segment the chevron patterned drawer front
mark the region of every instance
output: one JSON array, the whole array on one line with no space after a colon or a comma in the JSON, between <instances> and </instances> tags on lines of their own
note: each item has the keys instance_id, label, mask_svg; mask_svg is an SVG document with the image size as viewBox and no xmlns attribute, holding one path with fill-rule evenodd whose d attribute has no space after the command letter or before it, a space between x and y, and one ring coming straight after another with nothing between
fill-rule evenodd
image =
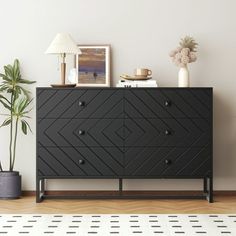
<instances>
[{"instance_id":1,"label":"chevron patterned drawer front","mask_svg":"<svg viewBox=\"0 0 236 236\"><path fill-rule=\"evenodd\" d=\"M123 147L123 119L107 119L102 119L43 119L39 121L40 128L39 131L39 139L42 140L39 145L45 146L76 147L109 147L116 146Z\"/></svg>"},{"instance_id":2,"label":"chevron patterned drawer front","mask_svg":"<svg viewBox=\"0 0 236 236\"><path fill-rule=\"evenodd\" d=\"M212 133L212 88L206 88L93 88L75 88L71 89L37 88L37 184L47 178L113 178L117 179L130 178L202 178L204 182L204 191L209 201L212 201L212 178L213 174Z\"/></svg>"},{"instance_id":3,"label":"chevron patterned drawer front","mask_svg":"<svg viewBox=\"0 0 236 236\"><path fill-rule=\"evenodd\" d=\"M171 88L161 89L148 89L130 89L125 91L125 96L124 109L126 117L139 118L158 118L156 117L165 118L211 118L211 104L212 100L211 93L211 89L196 89L192 88L186 89L175 89Z\"/></svg>"},{"instance_id":4,"label":"chevron patterned drawer front","mask_svg":"<svg viewBox=\"0 0 236 236\"><path fill-rule=\"evenodd\" d=\"M190 146L204 146L208 145L211 141L211 137L210 132L211 129L209 123L204 119L151 119L125 119L124 124L124 128L126 136L124 142L124 146L138 147L161 146L170 146L174 147L185 146L189 147Z\"/></svg>"},{"instance_id":5,"label":"chevron patterned drawer front","mask_svg":"<svg viewBox=\"0 0 236 236\"><path fill-rule=\"evenodd\" d=\"M125 151L125 176L136 176L142 178L167 177L171 178L188 177L196 177L207 176L211 174L211 152L209 147L193 147L189 148L185 147L178 148L174 147L147 147L145 148L127 148Z\"/></svg>"},{"instance_id":6,"label":"chevron patterned drawer front","mask_svg":"<svg viewBox=\"0 0 236 236\"><path fill-rule=\"evenodd\" d=\"M123 175L123 152L117 148L98 148L94 147L88 148L64 148L40 147L39 150L40 156L38 156L38 165L40 173L38 174L41 176L85 176L106 176L115 177Z\"/></svg>"},{"instance_id":7,"label":"chevron patterned drawer front","mask_svg":"<svg viewBox=\"0 0 236 236\"><path fill-rule=\"evenodd\" d=\"M123 118L123 91L112 89L109 90L95 89L86 90L82 89L73 89L75 90L67 89L37 89L38 114L38 118L52 118L56 119L63 118L109 118L114 119L119 118Z\"/></svg>"}]
</instances>

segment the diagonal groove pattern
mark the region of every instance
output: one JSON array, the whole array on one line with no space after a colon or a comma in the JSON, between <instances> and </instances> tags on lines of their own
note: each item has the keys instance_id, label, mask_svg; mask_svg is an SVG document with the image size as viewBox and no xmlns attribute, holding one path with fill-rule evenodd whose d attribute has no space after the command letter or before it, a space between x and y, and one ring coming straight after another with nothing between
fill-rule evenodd
<instances>
[{"instance_id":1,"label":"diagonal groove pattern","mask_svg":"<svg viewBox=\"0 0 236 236\"><path fill-rule=\"evenodd\" d=\"M122 163L116 158L123 159L123 143L120 144L122 145L121 154L113 148L108 148L111 146L109 144L107 148L100 144L100 140L93 138L98 134L102 134L101 130L97 130L94 135L94 130L93 128L97 125L102 123L98 121L104 121L104 119L95 121L94 118L90 119L88 118L83 120L80 125L86 124L86 121L93 120L92 125L88 131L88 136L92 139L97 143L94 147L101 147L98 149L94 148L83 140L78 134L78 130L73 130L74 127L78 127L78 125L75 126L74 119L78 114L77 112L72 118L68 119L55 119L45 120L41 121L50 124L43 133L44 137L42 140L45 140L45 136L52 142L43 143L43 146L48 146L53 147L60 148L63 153L70 159L74 161L70 154L68 156L68 149L62 147L70 147L70 152L74 149L73 153L76 152L86 161L86 165L94 168L92 172L90 167L90 173L93 172L97 175L104 175L94 164L92 164L91 160L94 159L93 163L99 166L106 167L108 175L119 175L123 173L119 170L124 167ZM122 96L117 96L117 90L113 93L108 92L109 96L102 102L104 103L110 103L111 98L115 93L116 99L114 106L114 102L102 115L106 117L111 117L113 116L112 112L115 110L116 114L115 115L119 117L122 113L121 114L121 109L116 110L121 104L123 108ZM90 95L90 101L86 103L87 107L83 109L87 109L93 101L98 100L98 94L104 94L103 90L97 90L98 92L92 98ZM101 112L98 111L102 108L98 106L94 106L95 110L91 114L92 117L97 111L98 117L101 116ZM112 165L116 166L114 169L110 168L110 165L103 161L105 155L106 157L106 161ZM73 139L71 140L72 135L76 137L75 143L73 143ZM88 149L81 148L76 148L81 146L81 144ZM75 144L79 139L80 141L79 146ZM50 137L57 137L56 140ZM92 129L92 133L90 133L90 129ZM113 120L110 120L111 125ZM112 109L111 115L109 114ZM118 154L118 157L115 156ZM110 163L112 162L116 164ZM85 155L82 154L85 153Z\"/></svg>"},{"instance_id":2,"label":"diagonal groove pattern","mask_svg":"<svg viewBox=\"0 0 236 236\"><path fill-rule=\"evenodd\" d=\"M212 142L211 125L212 93L207 89L176 89L172 88L154 89L102 89L94 89L38 90L38 103L37 109L38 141L39 152L38 157L40 165L38 170L40 174L61 175L60 168L64 169L64 175L79 176L124 176L128 178L129 176L154 177L163 176L167 177L176 176L193 176L198 177L211 175ZM54 167L50 161L57 163L55 172L51 171ZM78 104L79 101L83 101L85 105L81 108ZM79 160L84 160L84 165L79 165ZM170 101L170 105L166 105L166 101ZM64 160L59 166L58 161ZM46 149L49 154L44 154Z\"/></svg>"}]
</instances>

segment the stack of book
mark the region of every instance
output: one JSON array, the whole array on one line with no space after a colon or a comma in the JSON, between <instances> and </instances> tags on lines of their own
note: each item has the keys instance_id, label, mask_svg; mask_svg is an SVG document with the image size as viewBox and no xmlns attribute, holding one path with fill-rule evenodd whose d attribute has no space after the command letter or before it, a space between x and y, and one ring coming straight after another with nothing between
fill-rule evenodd
<instances>
[{"instance_id":1,"label":"stack of book","mask_svg":"<svg viewBox=\"0 0 236 236\"><path fill-rule=\"evenodd\" d=\"M116 86L119 87L158 87L156 80L152 79L146 80L128 80L122 79L120 80L119 80Z\"/></svg>"}]
</instances>

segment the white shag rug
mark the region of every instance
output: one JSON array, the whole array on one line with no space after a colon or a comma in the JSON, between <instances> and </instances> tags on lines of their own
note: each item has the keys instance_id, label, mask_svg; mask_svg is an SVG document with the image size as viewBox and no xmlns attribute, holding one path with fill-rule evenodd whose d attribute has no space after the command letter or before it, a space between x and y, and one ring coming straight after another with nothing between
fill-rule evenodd
<instances>
[{"instance_id":1,"label":"white shag rug","mask_svg":"<svg viewBox=\"0 0 236 236\"><path fill-rule=\"evenodd\" d=\"M79 214L75 215L69 214L2 214L0 217L0 236L5 235L9 236L26 235L36 236L55 235L59 236L78 235L85 236L89 235L104 236L112 235L127 236L135 235L138 236L150 236L154 235L169 236L196 236L214 236L227 235L236 236L236 214L232 214L228 215L224 214L193 214L189 215L185 214L151 214L135 214L131 215L125 214L103 214L99 215L87 214Z\"/></svg>"}]
</instances>

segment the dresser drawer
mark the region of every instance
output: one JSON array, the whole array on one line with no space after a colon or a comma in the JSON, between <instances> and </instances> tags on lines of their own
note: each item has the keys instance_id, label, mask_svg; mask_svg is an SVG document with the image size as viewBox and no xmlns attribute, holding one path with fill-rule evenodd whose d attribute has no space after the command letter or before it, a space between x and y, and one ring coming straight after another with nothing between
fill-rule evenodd
<instances>
[{"instance_id":1,"label":"dresser drawer","mask_svg":"<svg viewBox=\"0 0 236 236\"><path fill-rule=\"evenodd\" d=\"M123 119L38 119L38 142L40 146L45 146L52 147L56 146L67 147L100 147L98 146L107 147L111 147L115 146L122 148L123 146Z\"/></svg>"},{"instance_id":2,"label":"dresser drawer","mask_svg":"<svg viewBox=\"0 0 236 236\"><path fill-rule=\"evenodd\" d=\"M145 178L160 177L190 177L209 176L211 168L211 149L209 145L205 147L186 148L166 147L152 148L148 147L144 148L133 148L133 147L125 149L125 176L133 176Z\"/></svg>"},{"instance_id":3,"label":"dresser drawer","mask_svg":"<svg viewBox=\"0 0 236 236\"><path fill-rule=\"evenodd\" d=\"M129 89L125 90L125 95L124 110L126 118L159 118L205 118L210 119L212 111L212 89L180 88L169 88L162 88L158 89L148 88L143 89Z\"/></svg>"},{"instance_id":4,"label":"dresser drawer","mask_svg":"<svg viewBox=\"0 0 236 236\"><path fill-rule=\"evenodd\" d=\"M123 90L103 89L60 89L62 90L54 89L42 89L38 88L37 91L37 114L39 118L99 118L123 118Z\"/></svg>"},{"instance_id":5,"label":"dresser drawer","mask_svg":"<svg viewBox=\"0 0 236 236\"><path fill-rule=\"evenodd\" d=\"M209 144L211 140L211 127L209 123L204 119L153 119L125 119L124 124L124 139L125 147L140 147L171 146L175 147L188 146L205 146Z\"/></svg>"},{"instance_id":6,"label":"dresser drawer","mask_svg":"<svg viewBox=\"0 0 236 236\"><path fill-rule=\"evenodd\" d=\"M115 176L113 177L123 175L123 152L116 148L57 148L40 147L38 150L38 164L37 166L39 175L46 176L81 176L85 177L102 176L108 176L106 177Z\"/></svg>"}]
</instances>

